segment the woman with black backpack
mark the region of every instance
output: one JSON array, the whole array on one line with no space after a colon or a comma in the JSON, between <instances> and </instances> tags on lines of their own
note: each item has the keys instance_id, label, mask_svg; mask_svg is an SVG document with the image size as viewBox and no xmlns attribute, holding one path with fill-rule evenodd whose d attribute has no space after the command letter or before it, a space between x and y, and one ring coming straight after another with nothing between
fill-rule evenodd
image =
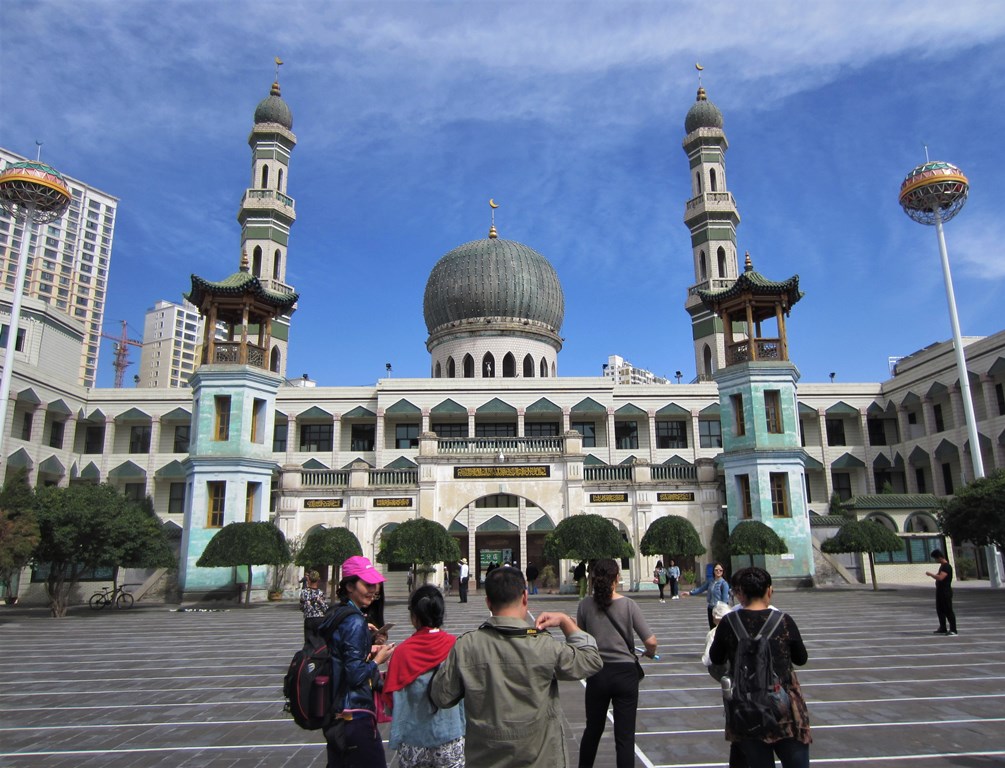
<instances>
[{"instance_id":1,"label":"woman with black backpack","mask_svg":"<svg viewBox=\"0 0 1005 768\"><path fill-rule=\"evenodd\" d=\"M726 709L726 738L741 750L750 768L774 768L775 754L781 761L783 768L808 768L811 738L808 712L793 665L802 666L808 661L808 654L796 624L791 617L771 608L772 587L770 574L762 568L748 566L733 575L733 589L743 608L727 614L718 626L708 655L713 665L730 664L729 676L722 678L724 702ZM775 679L780 685L777 690L758 689L757 678L763 678L754 667L759 659L766 672L769 665Z\"/></svg>"}]
</instances>

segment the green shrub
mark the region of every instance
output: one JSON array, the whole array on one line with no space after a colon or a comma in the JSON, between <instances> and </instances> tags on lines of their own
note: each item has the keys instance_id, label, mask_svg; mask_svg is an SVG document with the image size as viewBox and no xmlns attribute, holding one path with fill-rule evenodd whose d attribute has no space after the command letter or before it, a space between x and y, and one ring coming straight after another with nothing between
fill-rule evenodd
<instances>
[{"instance_id":1,"label":"green shrub","mask_svg":"<svg viewBox=\"0 0 1005 768\"><path fill-rule=\"evenodd\" d=\"M976 562L970 558L960 558L956 560L956 566L957 574L960 580L966 580L976 575Z\"/></svg>"}]
</instances>

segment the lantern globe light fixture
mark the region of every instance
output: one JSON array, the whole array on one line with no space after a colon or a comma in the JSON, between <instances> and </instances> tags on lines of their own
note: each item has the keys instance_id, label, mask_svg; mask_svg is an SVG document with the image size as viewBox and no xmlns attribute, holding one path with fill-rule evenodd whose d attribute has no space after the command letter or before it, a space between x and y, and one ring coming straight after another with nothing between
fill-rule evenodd
<instances>
[{"instance_id":1,"label":"lantern globe light fixture","mask_svg":"<svg viewBox=\"0 0 1005 768\"><path fill-rule=\"evenodd\" d=\"M18 257L2 376L0 380L0 455L2 455L6 436L6 421L15 351L19 329L23 290L29 253L35 225L50 223L60 218L69 206L72 196L64 177L50 166L38 160L10 163L0 171L0 206L17 222L23 222L24 229Z\"/></svg>"}]
</instances>

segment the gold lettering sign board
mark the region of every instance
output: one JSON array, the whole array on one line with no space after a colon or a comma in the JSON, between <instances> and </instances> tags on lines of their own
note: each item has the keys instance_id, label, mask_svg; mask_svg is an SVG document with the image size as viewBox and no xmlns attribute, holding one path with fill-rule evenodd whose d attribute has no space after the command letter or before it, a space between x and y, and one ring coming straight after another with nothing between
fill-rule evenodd
<instances>
[{"instance_id":1,"label":"gold lettering sign board","mask_svg":"<svg viewBox=\"0 0 1005 768\"><path fill-rule=\"evenodd\" d=\"M374 499L374 508L393 508L412 507L412 498L408 497L399 497L397 498L378 498Z\"/></svg>"},{"instance_id":2,"label":"gold lettering sign board","mask_svg":"<svg viewBox=\"0 0 1005 768\"><path fill-rule=\"evenodd\" d=\"M304 504L304 509L339 509L343 507L343 499L339 498L340 499L305 499Z\"/></svg>"},{"instance_id":3,"label":"gold lettering sign board","mask_svg":"<svg viewBox=\"0 0 1005 768\"><path fill-rule=\"evenodd\" d=\"M694 492L669 492L665 493L657 493L657 502L679 502L694 501L695 497Z\"/></svg>"},{"instance_id":4,"label":"gold lettering sign board","mask_svg":"<svg viewBox=\"0 0 1005 768\"><path fill-rule=\"evenodd\" d=\"M487 479L510 478L516 479L539 478L550 478L550 466L463 466L454 468L454 479Z\"/></svg>"},{"instance_id":5,"label":"gold lettering sign board","mask_svg":"<svg viewBox=\"0 0 1005 768\"><path fill-rule=\"evenodd\" d=\"M589 495L591 503L626 503L628 500L628 493L592 493Z\"/></svg>"}]
</instances>

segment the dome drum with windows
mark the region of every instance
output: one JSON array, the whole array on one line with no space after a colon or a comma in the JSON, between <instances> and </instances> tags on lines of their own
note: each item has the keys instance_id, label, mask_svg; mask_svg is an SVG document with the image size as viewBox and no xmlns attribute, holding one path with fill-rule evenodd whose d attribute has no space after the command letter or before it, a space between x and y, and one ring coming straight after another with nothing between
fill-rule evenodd
<instances>
[{"instance_id":1,"label":"dome drum with windows","mask_svg":"<svg viewBox=\"0 0 1005 768\"><path fill-rule=\"evenodd\" d=\"M36 161L26 161L8 164L0 173L0 206L16 219L28 215L34 222L45 223L58 219L65 211L69 205L72 197L67 184L60 173L47 164Z\"/></svg>"},{"instance_id":2,"label":"dome drum with windows","mask_svg":"<svg viewBox=\"0 0 1005 768\"><path fill-rule=\"evenodd\" d=\"M899 201L906 214L917 222L930 225L935 223L938 218L945 222L950 220L961 210L967 199L969 188L968 179L959 168L952 164L941 161L930 161L916 167L906 177L901 186Z\"/></svg>"}]
</instances>

